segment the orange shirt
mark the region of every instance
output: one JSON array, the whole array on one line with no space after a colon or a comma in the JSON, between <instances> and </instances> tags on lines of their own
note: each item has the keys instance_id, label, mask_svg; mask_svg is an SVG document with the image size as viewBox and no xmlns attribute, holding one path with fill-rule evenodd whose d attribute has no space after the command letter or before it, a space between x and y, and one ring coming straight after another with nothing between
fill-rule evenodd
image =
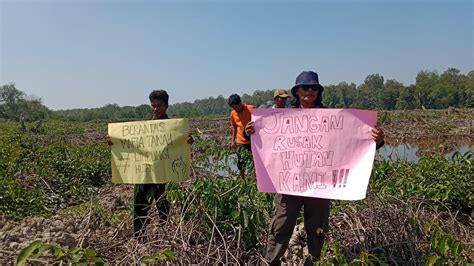
<instances>
[{"instance_id":1,"label":"orange shirt","mask_svg":"<svg viewBox=\"0 0 474 266\"><path fill-rule=\"evenodd\" d=\"M249 143L245 138L243 134L244 129L247 123L251 121L251 111L254 107L253 105L249 105L242 103L243 107L244 107L242 111L238 113L234 110L231 111L230 116L231 125L236 128L237 132L236 133L237 138L236 143L239 144L247 144Z\"/></svg>"}]
</instances>

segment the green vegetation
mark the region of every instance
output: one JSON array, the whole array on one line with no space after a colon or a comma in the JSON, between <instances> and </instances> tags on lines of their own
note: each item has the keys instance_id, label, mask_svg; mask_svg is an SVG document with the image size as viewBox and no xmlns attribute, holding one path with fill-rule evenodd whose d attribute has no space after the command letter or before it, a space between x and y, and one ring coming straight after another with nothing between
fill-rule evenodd
<instances>
[{"instance_id":1,"label":"green vegetation","mask_svg":"<svg viewBox=\"0 0 474 266\"><path fill-rule=\"evenodd\" d=\"M455 239L451 236L442 232L439 228L435 228L431 233L430 251L431 255L429 257L426 264L429 265L450 264L459 265L462 261L461 254L465 248L464 244L460 241Z\"/></svg>"},{"instance_id":2,"label":"green vegetation","mask_svg":"<svg viewBox=\"0 0 474 266\"><path fill-rule=\"evenodd\" d=\"M323 103L327 106L333 108L348 108L390 110L432 109L441 109L450 107L465 108L474 108L474 70L464 75L456 68L450 68L440 74L435 71L420 71L416 78L416 83L412 85L405 85L395 80L385 80L383 76L378 74L372 74L367 76L362 84L358 85L346 82L341 82L336 85L325 84L324 98ZM130 106L121 107L116 104L108 104L100 108L63 110L54 112L42 105L41 98L29 96L16 88L14 84L0 86L0 118L14 120L35 121L46 118L60 118L70 121L89 121L101 119L109 121L140 120L151 118L148 105L144 104L136 107ZM217 95L219 96L196 100L192 103L188 102L178 103L169 106L168 114L180 117L218 116L227 115L230 109L227 104L227 96ZM256 90L252 95L246 94L241 95L243 101L257 106L266 105L273 100L273 88L266 90Z\"/></svg>"},{"instance_id":3,"label":"green vegetation","mask_svg":"<svg viewBox=\"0 0 474 266\"><path fill-rule=\"evenodd\" d=\"M99 258L94 250L89 248L76 248L62 247L54 243L45 243L39 240L35 240L26 247L19 252L16 264L21 266L25 264L28 258L37 258L41 256L48 251L53 257L57 261L59 261L76 264L74 265L81 264L88 265L93 263L95 265L105 265L105 262L100 258Z\"/></svg>"},{"instance_id":4,"label":"green vegetation","mask_svg":"<svg viewBox=\"0 0 474 266\"><path fill-rule=\"evenodd\" d=\"M456 152L449 161L439 154L423 156L418 163L400 161L392 162L384 160L376 163L372 175L370 189L382 197L389 196L394 196L402 199L417 198L427 200L438 206L448 206L454 211L460 210L465 207L474 206L474 199L472 193L467 193L471 190L472 175L474 168L474 164L472 164L472 151L465 154Z\"/></svg>"},{"instance_id":5,"label":"green vegetation","mask_svg":"<svg viewBox=\"0 0 474 266\"><path fill-rule=\"evenodd\" d=\"M423 264L428 266L437 265L462 265L467 263L460 256L465 249L465 245L460 241L455 239L451 236L444 233L436 226L433 230L427 229L427 234L430 238L430 242L428 250L428 257L423 260ZM326 241L322 250L321 257L317 260L312 259L315 266L348 265L352 265L356 266L363 265L391 265L386 261L385 261L376 255L365 251L360 252L359 256L352 259L348 259L341 247L339 242L335 241Z\"/></svg>"},{"instance_id":6,"label":"green vegetation","mask_svg":"<svg viewBox=\"0 0 474 266\"><path fill-rule=\"evenodd\" d=\"M101 226L106 226L119 224L121 222L130 218L130 210L112 211L107 208L99 200L96 196L92 196L91 200L89 202L85 202L76 206L72 206L58 211L58 214L64 217L83 217L91 213L95 213L95 219L94 223Z\"/></svg>"},{"instance_id":7,"label":"green vegetation","mask_svg":"<svg viewBox=\"0 0 474 266\"><path fill-rule=\"evenodd\" d=\"M0 135L1 152L0 157L0 211L11 217L21 218L27 216L52 213L69 205L79 203L86 199L108 180L110 176L110 159L109 148L105 143L103 134L95 135L96 141L91 140L87 133L90 129L91 124L73 125L68 123L53 121L47 121L38 133L29 131L23 132L16 123L6 122L1 124L0 128L3 134ZM98 130L104 125L97 124L93 126Z\"/></svg>"},{"instance_id":8,"label":"green vegetation","mask_svg":"<svg viewBox=\"0 0 474 266\"><path fill-rule=\"evenodd\" d=\"M271 208L272 196L269 194L261 193L257 191L255 180L251 179L242 180L236 176L232 178L226 179L221 177L213 178L199 178L193 181L190 187L180 187L175 184L169 184L167 188L169 199L180 207L182 219L188 220L199 221L199 225L207 234L202 236L204 241L208 241L216 228L220 234L226 236L235 235L236 230L241 232L241 244L247 249L253 248L257 245L259 237L268 224Z\"/></svg>"},{"instance_id":9,"label":"green vegetation","mask_svg":"<svg viewBox=\"0 0 474 266\"><path fill-rule=\"evenodd\" d=\"M7 85L0 86L0 119L10 119L18 121L20 118L32 121L40 119L43 119L48 116L50 112L48 108L42 105L41 99L33 96L28 96L23 92L16 89L14 84Z\"/></svg>"},{"instance_id":10,"label":"green vegetation","mask_svg":"<svg viewBox=\"0 0 474 266\"><path fill-rule=\"evenodd\" d=\"M31 242L31 243L20 251L17 257L17 265L21 266L25 265L28 259L35 258L39 258L47 252L52 256L54 260L64 262L75 265L94 265L98 266L105 265L110 265L97 255L95 250L91 248L77 248L63 247L54 243L45 243L39 240ZM167 248L164 248L159 250L150 256L145 256L141 258L141 262L147 264L161 262L172 261L176 259L176 254L171 250Z\"/></svg>"},{"instance_id":11,"label":"green vegetation","mask_svg":"<svg viewBox=\"0 0 474 266\"><path fill-rule=\"evenodd\" d=\"M150 256L144 256L141 260L142 263L154 263L159 262L172 261L176 259L176 254L171 250L167 248L166 248L158 250L156 253Z\"/></svg>"},{"instance_id":12,"label":"green vegetation","mask_svg":"<svg viewBox=\"0 0 474 266\"><path fill-rule=\"evenodd\" d=\"M9 219L26 221L26 217L59 215L63 217L91 217L89 234L94 235L84 248L62 247L56 244L42 241L33 241L17 255L17 263L21 264L32 258L44 258L46 253L48 259L71 263L115 263L116 254L129 252L125 243L132 237L126 234L131 225L128 204L122 202L119 209L108 207L99 201L101 190L110 189L110 149L105 142L106 121L76 122L47 119L39 125L26 121L23 127L21 122L2 121L0 128L0 213ZM464 223L467 227L473 221L465 216L458 218L460 211L472 209L473 202L472 189L472 151L464 154L456 153L449 159L438 153L423 155L417 163L411 162L379 160L374 165L367 200L353 202L333 200L331 212L332 228L319 265L343 264L347 265L422 264L462 264L472 262L469 252L469 237L458 227ZM273 209L272 195L257 191L252 164L247 165L247 179L241 180L234 168L235 153L224 144L227 136L220 124L210 119L192 120L204 133L194 136L192 180L179 184L171 183L167 185L167 196L172 203L172 217L165 230L173 231L167 235L156 237L152 242L155 246L137 256L137 260L128 260L122 256L121 262L158 263L168 261L179 264L202 261L209 264L227 261L222 254L230 254L242 262L257 262L265 241L266 232ZM432 112L382 112L383 126L423 123L419 128L438 135L447 130L451 132L457 130L454 117L460 116L462 121L468 119L469 111L452 109ZM119 228L110 235L100 232L100 228ZM447 121L432 123L436 118L444 115ZM112 235L116 237L107 242L99 242ZM113 251L106 250L107 246L115 246ZM220 254L215 260L205 259ZM390 127L386 132L398 132ZM186 236L181 239L172 236ZM394 133L393 139L400 134Z\"/></svg>"}]
</instances>

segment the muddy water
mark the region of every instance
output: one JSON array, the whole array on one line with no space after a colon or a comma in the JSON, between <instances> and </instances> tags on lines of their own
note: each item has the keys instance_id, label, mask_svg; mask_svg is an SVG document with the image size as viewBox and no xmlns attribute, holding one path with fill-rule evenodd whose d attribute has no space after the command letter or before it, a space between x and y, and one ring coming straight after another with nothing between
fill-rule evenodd
<instances>
[{"instance_id":1,"label":"muddy water","mask_svg":"<svg viewBox=\"0 0 474 266\"><path fill-rule=\"evenodd\" d=\"M376 154L376 158L379 159L391 160L392 161L402 160L410 162L418 162L424 152L420 147L414 144L400 144L396 146L386 145L378 150ZM470 151L474 153L474 146L472 145L465 144L460 146L459 146L450 151L443 153L447 159L451 158L453 154L457 151L463 154Z\"/></svg>"},{"instance_id":2,"label":"muddy water","mask_svg":"<svg viewBox=\"0 0 474 266\"><path fill-rule=\"evenodd\" d=\"M419 147L418 145L414 144L403 143L395 146L389 145L385 145L377 151L375 156L377 160L384 160L394 161L401 160L409 162L418 162L421 157L427 152L427 150ZM233 173L234 174L238 172L236 161L236 156L231 155L226 162L223 160L218 161L211 158L209 160L214 162L215 169L207 169L211 171L210 172L220 176L227 176ZM443 152L444 156L448 159L452 157L455 152L459 152L462 154L469 152L474 152L474 144L458 144L460 146L454 147L450 150L446 150ZM432 147L430 150L434 150Z\"/></svg>"}]
</instances>

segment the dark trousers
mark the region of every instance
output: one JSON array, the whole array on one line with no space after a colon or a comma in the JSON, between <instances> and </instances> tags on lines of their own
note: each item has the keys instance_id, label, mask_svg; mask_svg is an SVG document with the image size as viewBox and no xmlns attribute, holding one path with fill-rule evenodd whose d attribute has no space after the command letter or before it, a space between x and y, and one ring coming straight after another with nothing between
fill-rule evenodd
<instances>
[{"instance_id":1,"label":"dark trousers","mask_svg":"<svg viewBox=\"0 0 474 266\"><path fill-rule=\"evenodd\" d=\"M165 221L168 219L168 216L170 205L166 198L165 188L165 184L139 184L135 186L134 193L133 216L133 221L134 233L136 237L142 235L149 221L148 212L154 200L156 201L156 206L159 212L159 216L160 220Z\"/></svg>"},{"instance_id":2,"label":"dark trousers","mask_svg":"<svg viewBox=\"0 0 474 266\"><path fill-rule=\"evenodd\" d=\"M238 144L237 151L237 166L239 170L243 170L247 164L248 163L248 159L245 155L246 151L251 151L251 145L249 144Z\"/></svg>"},{"instance_id":3,"label":"dark trousers","mask_svg":"<svg viewBox=\"0 0 474 266\"><path fill-rule=\"evenodd\" d=\"M288 246L299 213L302 207L304 207L304 225L307 236L307 241L309 254L313 256L316 260L319 260L322 247L324 243L325 234L328 230L329 226L329 208L330 200L325 199L297 196L280 194L276 194L274 200L276 208L274 216L270 225L270 229L267 244L267 253L265 259L270 265L280 265L280 259L284 254Z\"/></svg>"}]
</instances>

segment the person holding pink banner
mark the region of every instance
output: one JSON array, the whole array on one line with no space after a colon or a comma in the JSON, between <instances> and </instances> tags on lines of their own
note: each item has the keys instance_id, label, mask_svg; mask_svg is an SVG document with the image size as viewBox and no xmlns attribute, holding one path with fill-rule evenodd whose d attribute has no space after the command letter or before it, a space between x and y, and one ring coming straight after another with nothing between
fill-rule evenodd
<instances>
[{"instance_id":1,"label":"person holding pink banner","mask_svg":"<svg viewBox=\"0 0 474 266\"><path fill-rule=\"evenodd\" d=\"M275 213L270 225L265 260L271 265L279 265L284 254L287 248L299 213L302 207L304 208L304 225L307 236L308 251L312 258L307 258L305 265L311 265L312 261L319 260L322 247L324 243L325 234L328 230L329 226L329 212L330 200L328 199L282 194L276 194L274 200L276 208ZM293 108L324 108L322 101L322 93L325 89L319 82L318 74L311 71L303 71L296 79L295 86L290 90L294 98ZM378 149L384 144L384 136L382 131L376 126L372 132L372 137L376 143ZM253 122L249 122L246 127L246 132L249 136L255 132Z\"/></svg>"}]
</instances>

